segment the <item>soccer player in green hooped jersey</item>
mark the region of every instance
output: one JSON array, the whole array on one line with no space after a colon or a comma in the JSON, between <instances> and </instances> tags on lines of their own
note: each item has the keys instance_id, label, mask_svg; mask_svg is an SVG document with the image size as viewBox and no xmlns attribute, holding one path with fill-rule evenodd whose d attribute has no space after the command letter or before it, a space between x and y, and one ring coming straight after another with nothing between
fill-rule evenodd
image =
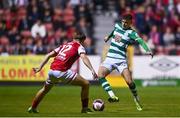
<instances>
[{"instance_id":1,"label":"soccer player in green hooped jersey","mask_svg":"<svg viewBox=\"0 0 180 118\"><path fill-rule=\"evenodd\" d=\"M131 28L132 22L132 15L128 14L126 14L122 16L121 22L115 24L114 30L112 32L108 37L105 37L104 41L107 42L110 38L111 40L111 42L110 47L105 60L101 65L98 72L99 81L101 84L104 90L108 93L110 97L108 100L110 102L118 102L119 100L120 99L116 96L115 95L110 85L105 78L108 74L109 74L115 69L120 73L123 75L128 86L134 97L134 101L136 105L137 109L137 110L141 111L142 109L142 107L140 103L136 88L136 86L129 71L126 56L126 50L128 46L132 40L137 41L144 49L147 53L153 57L153 55L151 51L143 40L143 39L139 37L137 33Z\"/></svg>"}]
</instances>

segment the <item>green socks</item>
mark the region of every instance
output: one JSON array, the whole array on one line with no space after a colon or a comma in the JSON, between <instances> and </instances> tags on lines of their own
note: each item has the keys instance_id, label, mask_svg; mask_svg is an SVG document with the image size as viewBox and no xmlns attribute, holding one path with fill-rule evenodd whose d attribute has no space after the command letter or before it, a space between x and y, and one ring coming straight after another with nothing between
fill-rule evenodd
<instances>
[{"instance_id":1,"label":"green socks","mask_svg":"<svg viewBox=\"0 0 180 118\"><path fill-rule=\"evenodd\" d=\"M110 85L107 80L103 77L104 78L99 78L99 81L104 90L108 93L110 97L111 97L115 96Z\"/></svg>"},{"instance_id":2,"label":"green socks","mask_svg":"<svg viewBox=\"0 0 180 118\"><path fill-rule=\"evenodd\" d=\"M134 82L132 82L129 86L129 88L131 91L134 97L137 97L137 93L136 86Z\"/></svg>"}]
</instances>

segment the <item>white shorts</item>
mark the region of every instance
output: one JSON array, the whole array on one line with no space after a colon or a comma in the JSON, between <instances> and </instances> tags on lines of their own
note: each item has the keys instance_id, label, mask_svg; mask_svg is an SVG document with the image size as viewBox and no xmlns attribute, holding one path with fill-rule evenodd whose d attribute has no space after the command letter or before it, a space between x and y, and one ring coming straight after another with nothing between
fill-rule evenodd
<instances>
[{"instance_id":1,"label":"white shorts","mask_svg":"<svg viewBox=\"0 0 180 118\"><path fill-rule=\"evenodd\" d=\"M77 73L72 71L73 70L68 69L70 70L68 70L64 72L56 70L49 70L48 75L48 77L46 81L46 84L57 84L59 82L66 84L70 83L74 80L77 75Z\"/></svg>"},{"instance_id":2,"label":"white shorts","mask_svg":"<svg viewBox=\"0 0 180 118\"><path fill-rule=\"evenodd\" d=\"M128 68L127 60L125 59L117 59L109 58L107 57L103 63L102 62L101 66L105 67L111 72L115 69L120 73L122 73L124 69Z\"/></svg>"}]
</instances>

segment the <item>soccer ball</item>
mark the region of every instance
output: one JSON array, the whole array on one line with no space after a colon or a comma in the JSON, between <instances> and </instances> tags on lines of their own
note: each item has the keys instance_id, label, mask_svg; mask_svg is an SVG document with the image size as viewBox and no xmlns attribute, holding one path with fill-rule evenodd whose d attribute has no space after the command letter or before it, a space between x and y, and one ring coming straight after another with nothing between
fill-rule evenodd
<instances>
[{"instance_id":1,"label":"soccer ball","mask_svg":"<svg viewBox=\"0 0 180 118\"><path fill-rule=\"evenodd\" d=\"M93 109L96 111L103 111L105 106L103 100L99 99L95 99L93 102Z\"/></svg>"}]
</instances>

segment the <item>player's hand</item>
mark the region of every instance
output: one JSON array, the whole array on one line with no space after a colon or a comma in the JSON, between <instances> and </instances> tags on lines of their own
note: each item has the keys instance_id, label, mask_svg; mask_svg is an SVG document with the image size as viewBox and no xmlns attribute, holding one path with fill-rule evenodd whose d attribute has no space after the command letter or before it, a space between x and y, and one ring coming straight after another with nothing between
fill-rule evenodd
<instances>
[{"instance_id":1,"label":"player's hand","mask_svg":"<svg viewBox=\"0 0 180 118\"><path fill-rule=\"evenodd\" d=\"M104 39L104 40L106 43L109 39L107 35Z\"/></svg>"},{"instance_id":2,"label":"player's hand","mask_svg":"<svg viewBox=\"0 0 180 118\"><path fill-rule=\"evenodd\" d=\"M98 77L95 71L93 71L95 70L91 71L93 76L93 79L96 80L98 79Z\"/></svg>"},{"instance_id":3,"label":"player's hand","mask_svg":"<svg viewBox=\"0 0 180 118\"><path fill-rule=\"evenodd\" d=\"M32 68L34 72L35 73L37 73L42 69L38 68Z\"/></svg>"},{"instance_id":4,"label":"player's hand","mask_svg":"<svg viewBox=\"0 0 180 118\"><path fill-rule=\"evenodd\" d=\"M154 56L155 55L151 52L147 54L151 56L152 59Z\"/></svg>"}]
</instances>

